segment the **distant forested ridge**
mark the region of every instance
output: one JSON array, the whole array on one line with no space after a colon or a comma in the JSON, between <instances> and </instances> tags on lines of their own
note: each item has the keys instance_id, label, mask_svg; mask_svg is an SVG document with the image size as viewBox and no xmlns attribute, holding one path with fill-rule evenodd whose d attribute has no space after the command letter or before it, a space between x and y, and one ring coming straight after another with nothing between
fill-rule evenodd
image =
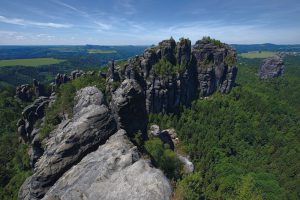
<instances>
[{"instance_id":1,"label":"distant forested ridge","mask_svg":"<svg viewBox=\"0 0 300 200\"><path fill-rule=\"evenodd\" d=\"M79 69L87 70L92 69L96 69L106 64L112 60L123 60L142 53L146 46L108 46L87 45L83 46L0 46L0 60L30 59L37 58L52 58L64 60L65 61L58 64L44 65L32 67L23 66L21 63L16 66L0 66L0 86L8 85L15 86L26 83L31 83L33 78L46 83L52 81L57 73L70 73L72 70ZM35 60L31 61L35 63Z\"/></svg>"},{"instance_id":2,"label":"distant forested ridge","mask_svg":"<svg viewBox=\"0 0 300 200\"><path fill-rule=\"evenodd\" d=\"M285 52L300 52L300 44L290 45L279 45L268 43L264 44L251 44L247 45L239 44L231 44L232 47L236 49L238 53L244 53L254 51L266 51Z\"/></svg>"}]
</instances>

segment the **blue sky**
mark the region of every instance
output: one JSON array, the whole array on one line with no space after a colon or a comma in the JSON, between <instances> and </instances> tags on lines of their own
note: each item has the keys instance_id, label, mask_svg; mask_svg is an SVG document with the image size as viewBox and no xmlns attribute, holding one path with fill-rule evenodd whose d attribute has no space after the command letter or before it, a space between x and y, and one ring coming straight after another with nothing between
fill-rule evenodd
<instances>
[{"instance_id":1,"label":"blue sky","mask_svg":"<svg viewBox=\"0 0 300 200\"><path fill-rule=\"evenodd\" d=\"M171 36L177 39L181 37L188 37L194 42L204 36L210 36L228 43L250 44L255 43L300 44L300 0L182 0L57 0L0 0L0 44L87 44L120 45L130 44L135 45L154 44Z\"/></svg>"}]
</instances>

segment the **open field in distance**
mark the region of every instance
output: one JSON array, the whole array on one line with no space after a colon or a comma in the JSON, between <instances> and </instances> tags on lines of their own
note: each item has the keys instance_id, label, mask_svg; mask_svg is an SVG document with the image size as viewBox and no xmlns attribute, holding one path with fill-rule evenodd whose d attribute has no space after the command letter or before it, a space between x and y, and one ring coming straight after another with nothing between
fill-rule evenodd
<instances>
[{"instance_id":1,"label":"open field in distance","mask_svg":"<svg viewBox=\"0 0 300 200\"><path fill-rule=\"evenodd\" d=\"M51 58L34 58L30 59L23 59L5 60L0 60L0 67L9 66L19 66L17 65L24 66L35 67L45 65L57 64L64 61L64 60L57 59Z\"/></svg>"},{"instance_id":2,"label":"open field in distance","mask_svg":"<svg viewBox=\"0 0 300 200\"><path fill-rule=\"evenodd\" d=\"M240 56L244 58L254 59L255 58L266 58L275 56L276 54L275 52L267 51L254 51L246 53L241 53Z\"/></svg>"}]
</instances>

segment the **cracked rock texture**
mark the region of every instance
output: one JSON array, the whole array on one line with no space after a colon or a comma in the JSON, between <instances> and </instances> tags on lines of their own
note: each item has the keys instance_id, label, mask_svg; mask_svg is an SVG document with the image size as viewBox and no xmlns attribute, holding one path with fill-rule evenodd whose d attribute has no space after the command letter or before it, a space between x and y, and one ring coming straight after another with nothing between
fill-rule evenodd
<instances>
[{"instance_id":1,"label":"cracked rock texture","mask_svg":"<svg viewBox=\"0 0 300 200\"><path fill-rule=\"evenodd\" d=\"M73 167L61 177L47 193L43 199L45 200L60 199L69 200L73 199L106 200L121 200L125 199L136 200L156 200L169 199L171 195L171 187L167 179L161 171L152 167L148 161L141 158L137 149L129 140L125 131L121 129L108 140L105 144L100 146L95 152L91 153L81 160L77 165Z\"/></svg>"},{"instance_id":2,"label":"cracked rock texture","mask_svg":"<svg viewBox=\"0 0 300 200\"><path fill-rule=\"evenodd\" d=\"M72 120L65 120L51 133L50 138L46 141L44 153L37 162L34 169L34 174L25 181L19 192L19 199L41 199L51 186L68 170L74 165L76 165L84 156L98 148L98 146L106 141L109 136L116 132L117 126L115 121L108 107L103 104L102 94L96 87L87 87L77 92L75 100L74 117Z\"/></svg>"},{"instance_id":3,"label":"cracked rock texture","mask_svg":"<svg viewBox=\"0 0 300 200\"><path fill-rule=\"evenodd\" d=\"M189 106L196 98L209 96L218 91L223 94L229 92L234 85L237 73L236 60L236 52L228 45L209 38L204 38L196 42L194 46L191 45L191 40L182 38L178 43L173 38L160 42L158 46L152 47L145 50L143 55L130 59L126 65L120 69L118 77L122 80L129 79L135 79L143 89L146 97L146 108L148 113L174 113L178 112L180 105ZM171 65L171 69L167 68L158 73L153 66L161 65L162 62ZM114 71L115 77L117 67L113 65L110 71ZM114 80L111 74L107 80Z\"/></svg>"}]
</instances>

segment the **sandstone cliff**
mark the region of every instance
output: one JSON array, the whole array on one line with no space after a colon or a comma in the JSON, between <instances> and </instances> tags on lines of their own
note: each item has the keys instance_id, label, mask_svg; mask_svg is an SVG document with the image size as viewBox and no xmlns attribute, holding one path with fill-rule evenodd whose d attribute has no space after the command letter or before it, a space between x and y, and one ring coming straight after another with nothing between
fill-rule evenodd
<instances>
[{"instance_id":1,"label":"sandstone cliff","mask_svg":"<svg viewBox=\"0 0 300 200\"><path fill-rule=\"evenodd\" d=\"M109 82L117 81L119 77L123 80L127 78L136 80L142 87L145 92L147 111L153 113L158 113L162 112L169 113L173 113L177 112L180 105L188 106L196 98L209 96L215 92L228 93L234 85L237 72L236 61L236 51L227 45L216 40L207 38L197 41L195 45L191 47L191 40L181 38L177 44L174 39L161 41L158 46L153 47L146 49L143 55L130 59L124 67L112 66L108 75ZM119 69L119 72L116 76L116 71L115 67Z\"/></svg>"}]
</instances>

